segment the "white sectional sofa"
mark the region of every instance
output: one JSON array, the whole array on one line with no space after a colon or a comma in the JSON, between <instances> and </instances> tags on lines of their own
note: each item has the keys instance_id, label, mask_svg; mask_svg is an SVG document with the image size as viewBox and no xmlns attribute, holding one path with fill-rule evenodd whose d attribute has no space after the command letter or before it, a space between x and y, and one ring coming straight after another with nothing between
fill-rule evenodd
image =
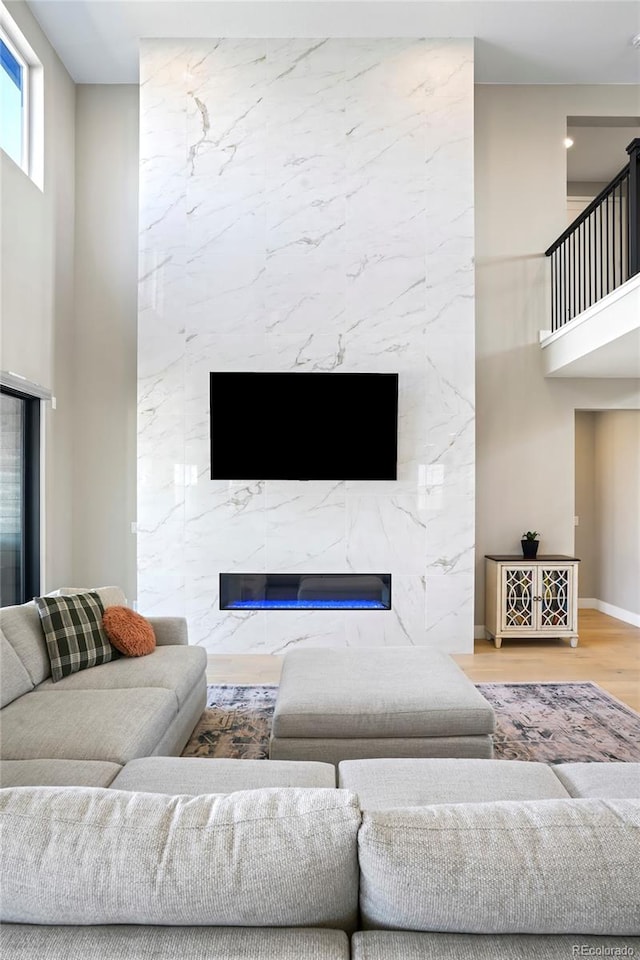
<instances>
[{"instance_id":1,"label":"white sectional sofa","mask_svg":"<svg viewBox=\"0 0 640 960\"><path fill-rule=\"evenodd\" d=\"M0 717L0 785L68 785L107 786L130 759L151 755L180 754L204 708L206 700L206 654L203 648L188 645L186 621L181 618L151 618L157 641L155 652L140 658L123 657L68 676L53 684L44 635L34 602L0 609L1 712ZM97 589L104 606L125 604L125 597L117 587Z\"/></svg>"},{"instance_id":2,"label":"white sectional sofa","mask_svg":"<svg viewBox=\"0 0 640 960\"><path fill-rule=\"evenodd\" d=\"M189 760L153 757L130 762L109 789L42 787L12 788L0 791L2 920L2 957L11 960L175 960L508 960L563 960L570 955L631 956L640 949L640 876L640 764L567 765L559 769L537 764L487 760L416 760L366 760L340 764L340 783L359 783L359 791L332 788L333 765L297 762ZM259 789L235 791L253 777Z\"/></svg>"},{"instance_id":3,"label":"white sectional sofa","mask_svg":"<svg viewBox=\"0 0 640 960\"><path fill-rule=\"evenodd\" d=\"M1 695L0 825L1 957L5 960L318 960L560 960L576 954L626 956L640 950L640 764L567 764L562 766L483 759L382 758L332 762L213 760L177 757L205 705L205 655L201 648L189 646L183 619L152 619L158 644L154 653L139 659L122 658L51 683L44 639L34 604L0 609ZM120 591L105 587L100 593L104 605L123 602Z\"/></svg>"}]
</instances>

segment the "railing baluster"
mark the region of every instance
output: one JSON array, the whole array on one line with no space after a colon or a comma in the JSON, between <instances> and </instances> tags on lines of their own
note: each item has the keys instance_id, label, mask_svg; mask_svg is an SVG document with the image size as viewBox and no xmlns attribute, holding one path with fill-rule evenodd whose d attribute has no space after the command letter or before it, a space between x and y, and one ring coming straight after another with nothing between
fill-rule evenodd
<instances>
[{"instance_id":1,"label":"railing baluster","mask_svg":"<svg viewBox=\"0 0 640 960\"><path fill-rule=\"evenodd\" d=\"M569 241L569 271L570 293L569 315L569 319L573 319L574 313L575 276L574 259L574 250L575 234L571 234Z\"/></svg>"},{"instance_id":2,"label":"railing baluster","mask_svg":"<svg viewBox=\"0 0 640 960\"><path fill-rule=\"evenodd\" d=\"M578 292L577 277L577 255L578 237L577 233L571 233L571 282L572 292L571 315L571 320L575 317L578 312L578 303L577 296Z\"/></svg>"},{"instance_id":3,"label":"railing baluster","mask_svg":"<svg viewBox=\"0 0 640 960\"><path fill-rule=\"evenodd\" d=\"M552 274L551 279L551 328L553 332L556 329L555 324L556 324L557 284L557 250L551 257L551 270Z\"/></svg>"},{"instance_id":4,"label":"railing baluster","mask_svg":"<svg viewBox=\"0 0 640 960\"><path fill-rule=\"evenodd\" d=\"M566 279L566 246L563 244L559 249L561 273L560 299L558 321L559 326L563 325L565 321L565 301Z\"/></svg>"},{"instance_id":5,"label":"railing baluster","mask_svg":"<svg viewBox=\"0 0 640 960\"><path fill-rule=\"evenodd\" d=\"M620 260L620 285L625 282L626 278L624 274L624 259L623 236L623 198L622 183L618 187L619 193L619 203L618 207L619 227L619 238Z\"/></svg>"},{"instance_id":6,"label":"railing baluster","mask_svg":"<svg viewBox=\"0 0 640 960\"><path fill-rule=\"evenodd\" d=\"M596 230L596 211L589 215L590 226L589 233L590 238L589 263L590 268L589 273L589 306L596 301L596 272L595 268L596 262L596 246L595 242Z\"/></svg>"},{"instance_id":7,"label":"railing baluster","mask_svg":"<svg viewBox=\"0 0 640 960\"><path fill-rule=\"evenodd\" d=\"M621 210L620 204L621 198L619 187L613 194L614 224L614 234L613 242L614 258L613 287L614 289L622 283L622 276L620 267L622 256L622 251L620 242L619 221Z\"/></svg>"},{"instance_id":8,"label":"railing baluster","mask_svg":"<svg viewBox=\"0 0 640 960\"><path fill-rule=\"evenodd\" d=\"M567 238L564 245L565 251L565 261L564 265L565 269L564 298L564 304L563 323L569 322L570 316L569 272L569 242Z\"/></svg>"},{"instance_id":9,"label":"railing baluster","mask_svg":"<svg viewBox=\"0 0 640 960\"><path fill-rule=\"evenodd\" d=\"M556 293L555 318L556 330L562 325L561 316L561 296L562 274L562 265L561 250L559 249L555 252L556 266L556 284L557 288Z\"/></svg>"},{"instance_id":10,"label":"railing baluster","mask_svg":"<svg viewBox=\"0 0 640 960\"><path fill-rule=\"evenodd\" d=\"M558 250L560 261L560 278L559 301L559 306L558 323L560 327L563 323L563 315L564 307L563 303L564 291L564 244L558 248Z\"/></svg>"},{"instance_id":11,"label":"railing baluster","mask_svg":"<svg viewBox=\"0 0 640 960\"><path fill-rule=\"evenodd\" d=\"M575 235L576 255L576 299L575 314L580 313L582 308L581 303L581 266L582 256L581 233L580 228L578 228Z\"/></svg>"},{"instance_id":12,"label":"railing baluster","mask_svg":"<svg viewBox=\"0 0 640 960\"><path fill-rule=\"evenodd\" d=\"M600 206L598 211L599 217L599 238L600 242L599 259L599 268L598 272L599 286L599 295L598 299L601 299L604 294L604 256L603 233L603 206Z\"/></svg>"},{"instance_id":13,"label":"railing baluster","mask_svg":"<svg viewBox=\"0 0 640 960\"><path fill-rule=\"evenodd\" d=\"M585 229L585 222L584 220L580 227L581 235L581 311L585 310L586 300L586 264L585 260L586 254Z\"/></svg>"},{"instance_id":14,"label":"railing baluster","mask_svg":"<svg viewBox=\"0 0 640 960\"><path fill-rule=\"evenodd\" d=\"M614 190L611 195L611 250L612 254L611 265L611 274L610 291L614 290L616 286L617 245L616 216L616 191Z\"/></svg>"},{"instance_id":15,"label":"railing baluster","mask_svg":"<svg viewBox=\"0 0 640 960\"><path fill-rule=\"evenodd\" d=\"M568 255L568 282L569 286L568 291L568 321L573 318L572 306L573 302L573 263L572 248L573 234L567 239Z\"/></svg>"},{"instance_id":16,"label":"railing baluster","mask_svg":"<svg viewBox=\"0 0 640 960\"><path fill-rule=\"evenodd\" d=\"M555 253L551 258L551 327L552 333L555 329L555 291L556 287L555 280Z\"/></svg>"},{"instance_id":17,"label":"railing baluster","mask_svg":"<svg viewBox=\"0 0 640 960\"><path fill-rule=\"evenodd\" d=\"M579 227L574 234L575 238L574 242L576 255L575 271L576 285L576 299L574 309L574 316L578 314L581 310L580 301L580 295L581 279L580 275L581 267L581 253L580 232Z\"/></svg>"}]
</instances>

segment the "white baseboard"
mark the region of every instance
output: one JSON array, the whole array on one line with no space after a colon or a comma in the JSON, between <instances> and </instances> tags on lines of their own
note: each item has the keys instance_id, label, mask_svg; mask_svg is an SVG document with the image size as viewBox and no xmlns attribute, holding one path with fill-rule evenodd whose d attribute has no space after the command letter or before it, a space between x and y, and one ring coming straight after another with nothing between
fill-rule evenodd
<instances>
[{"instance_id":1,"label":"white baseboard","mask_svg":"<svg viewBox=\"0 0 640 960\"><path fill-rule=\"evenodd\" d=\"M595 598L580 598L578 601L578 608L589 608L596 609L607 615L640 628L640 614L635 613Z\"/></svg>"},{"instance_id":2,"label":"white baseboard","mask_svg":"<svg viewBox=\"0 0 640 960\"><path fill-rule=\"evenodd\" d=\"M598 609L602 612L610 616L628 623L637 627L640 627L640 615L633 612L605 602L600 600Z\"/></svg>"},{"instance_id":3,"label":"white baseboard","mask_svg":"<svg viewBox=\"0 0 640 960\"><path fill-rule=\"evenodd\" d=\"M486 629L484 625L474 625L474 639L487 639L487 634Z\"/></svg>"}]
</instances>

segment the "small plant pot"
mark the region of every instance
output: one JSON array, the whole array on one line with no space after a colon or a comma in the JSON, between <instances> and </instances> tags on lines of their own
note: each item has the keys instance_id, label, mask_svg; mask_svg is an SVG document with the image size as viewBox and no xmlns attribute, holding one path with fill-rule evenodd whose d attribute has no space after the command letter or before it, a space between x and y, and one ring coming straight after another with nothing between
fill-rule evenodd
<instances>
[{"instance_id":1,"label":"small plant pot","mask_svg":"<svg viewBox=\"0 0 640 960\"><path fill-rule=\"evenodd\" d=\"M526 559L535 559L538 551L539 544L539 540L532 540L522 539L521 542L523 557Z\"/></svg>"}]
</instances>

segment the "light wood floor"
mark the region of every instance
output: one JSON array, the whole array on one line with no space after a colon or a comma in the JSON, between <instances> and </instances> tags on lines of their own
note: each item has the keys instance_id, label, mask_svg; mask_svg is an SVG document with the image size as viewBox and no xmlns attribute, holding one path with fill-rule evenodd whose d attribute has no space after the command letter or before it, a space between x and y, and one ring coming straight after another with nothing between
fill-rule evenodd
<instances>
[{"instance_id":1,"label":"light wood floor","mask_svg":"<svg viewBox=\"0 0 640 960\"><path fill-rule=\"evenodd\" d=\"M473 682L554 681L593 681L640 713L640 629L591 609L579 610L579 647L571 648L566 640L506 640L498 651L490 641L476 639L474 654L456 656L455 659ZM268 655L209 655L208 682L248 684L279 683L282 657Z\"/></svg>"}]
</instances>

